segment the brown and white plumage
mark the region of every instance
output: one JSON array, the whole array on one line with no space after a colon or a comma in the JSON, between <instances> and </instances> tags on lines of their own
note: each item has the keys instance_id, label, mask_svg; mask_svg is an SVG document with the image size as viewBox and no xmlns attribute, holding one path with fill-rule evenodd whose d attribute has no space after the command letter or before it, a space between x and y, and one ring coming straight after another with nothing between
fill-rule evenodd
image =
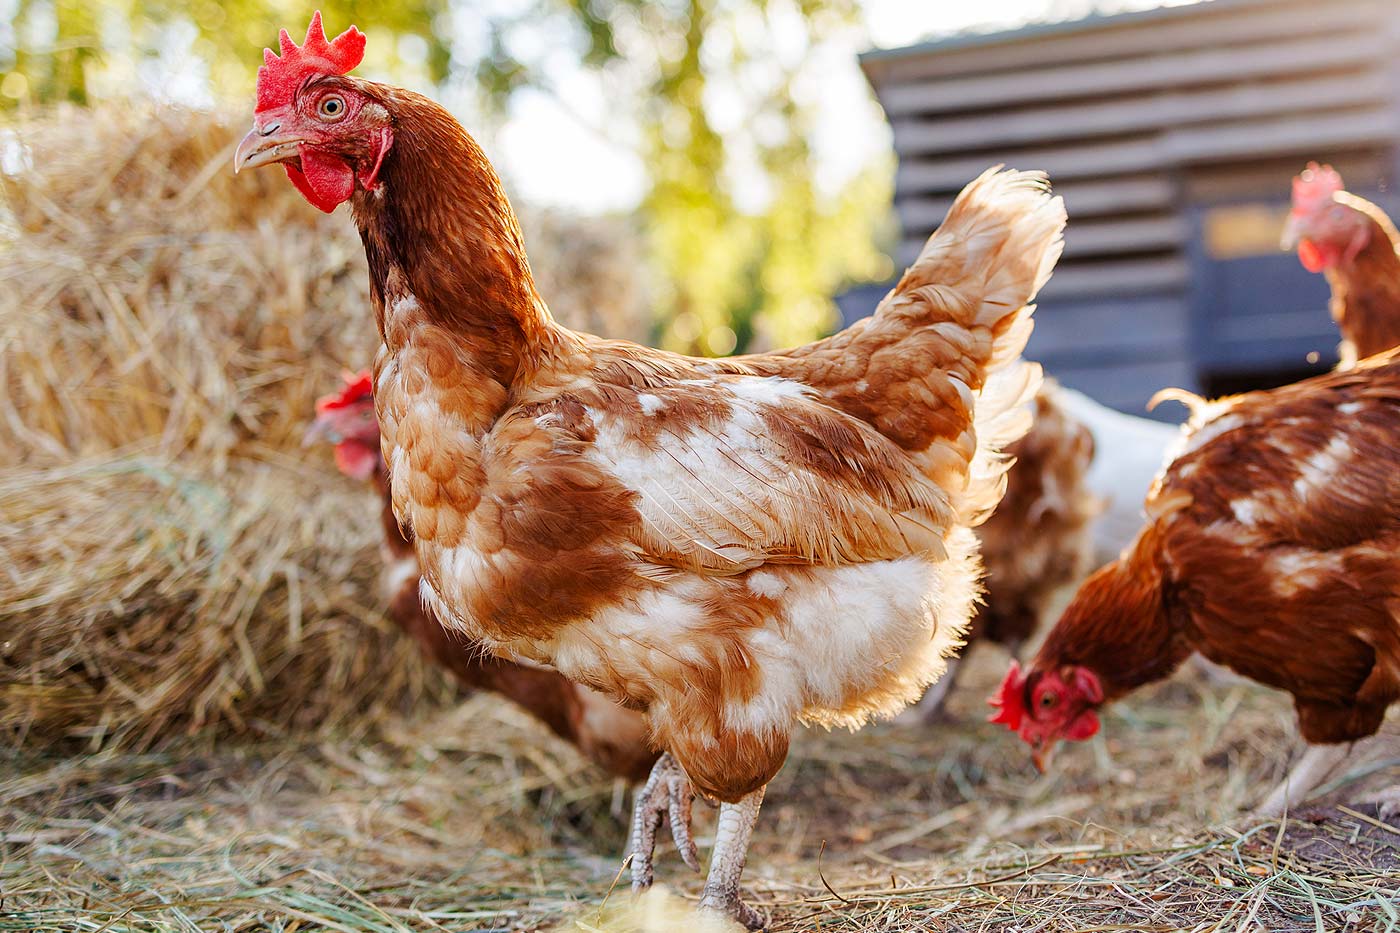
<instances>
[{"instance_id":1,"label":"brown and white plumage","mask_svg":"<svg viewBox=\"0 0 1400 933\"><path fill-rule=\"evenodd\" d=\"M372 483L380 498L381 550L383 561L382 583L389 618L419 644L425 655L452 674L463 687L493 692L515 703L611 775L638 782L648 774L659 753L649 744L647 723L638 712L622 708L610 698L572 682L555 671L491 656L481 645L443 627L424 607L420 592L421 573L411 535L405 533L391 507L388 476L380 452L380 439L368 373L347 377L342 392L322 398L317 405L318 416L307 433L307 441L324 438L333 442L337 466L347 476Z\"/></svg>"},{"instance_id":2,"label":"brown and white plumage","mask_svg":"<svg viewBox=\"0 0 1400 933\"><path fill-rule=\"evenodd\" d=\"M406 294L386 301L387 352L377 380L397 513L416 531L429 599L447 620L502 653L534 658L648 711L658 737L707 795L733 800L767 782L785 755L787 735L799 720L854 726L897 710L935 677L965 622L976 574L970 522L991 510L1001 492L1005 463L991 443L1013 437L1027 420L1019 410L1035 386L1035 369L1014 360L1026 333L1020 309L1042 279L1061 216L1032 176L1008 174L981 179L870 325L788 355L698 361L568 333L542 315L529 324L548 337L531 382L513 381L503 410L451 404L474 379L467 367L432 378L434 356L450 352L416 298ZM973 417L985 369L1004 365L982 410L981 444ZM989 251L1000 249L1022 270L1018 295ZM870 606L842 610L839 589ZM813 641L831 641L826 659L812 655ZM490 415L479 434L467 426Z\"/></svg>"},{"instance_id":3,"label":"brown and white plumage","mask_svg":"<svg viewBox=\"0 0 1400 933\"><path fill-rule=\"evenodd\" d=\"M1400 363L1392 352L1360 362L1353 370L1331 373L1277 389L1194 405L1181 445L1145 503L1149 518L1132 549L1088 579L1042 646L1028 673L1013 670L1002 687L1000 720L1019 731L1043 755L1058 737L1085 738L1097 731L1096 707L1170 673L1193 653L1293 696L1303 739L1315 745L1350 743L1372 735L1400 694L1400 476L1395 439L1400 433ZM1321 779L1320 760L1335 762L1348 754L1343 746L1307 757L1304 767L1260 808L1273 814L1300 801Z\"/></svg>"},{"instance_id":4,"label":"brown and white plumage","mask_svg":"<svg viewBox=\"0 0 1400 933\"><path fill-rule=\"evenodd\" d=\"M1064 211L1039 174L989 171L961 195L943 226L872 319L826 340L785 353L706 361L572 332L553 321L533 285L517 223L482 150L443 109L417 94L328 74L283 109L267 112L239 152L245 164L259 164L287 151L293 126L302 151L345 163L326 185L351 178L351 204L365 243L382 339L375 391L395 514L414 534L426 601L442 621L502 656L536 660L645 713L664 755L638 806L634 884L650 884L650 837L669 799L689 798L674 776L725 806L702 906L757 925L760 919L738 900L737 881L762 789L783 764L790 735L800 722L852 726L897 712L940 674L968 619L979 568L971 526L996 507L1007 464L999 449L1024 433L1039 370L1017 359L1030 328L1028 303L1049 275L1059 252ZM346 99L345 133L301 129L329 93Z\"/></svg>"}]
</instances>

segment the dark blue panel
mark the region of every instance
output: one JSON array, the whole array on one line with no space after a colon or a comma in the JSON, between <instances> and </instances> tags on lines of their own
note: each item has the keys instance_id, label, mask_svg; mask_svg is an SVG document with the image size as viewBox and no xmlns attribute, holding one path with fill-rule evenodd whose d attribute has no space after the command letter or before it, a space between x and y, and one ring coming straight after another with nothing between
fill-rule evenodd
<instances>
[{"instance_id":1,"label":"dark blue panel","mask_svg":"<svg viewBox=\"0 0 1400 933\"><path fill-rule=\"evenodd\" d=\"M1091 300L1048 300L1039 304L1035 317L1035 326L1025 354L1049 366L1062 364L1079 365L1151 360L1185 356L1189 343L1189 308L1183 296L1148 295L1141 297L1120 297Z\"/></svg>"},{"instance_id":2,"label":"dark blue panel","mask_svg":"<svg viewBox=\"0 0 1400 933\"><path fill-rule=\"evenodd\" d=\"M1047 372L1063 384L1082 392L1101 404L1128 414L1177 424L1183 419L1179 406L1169 405L1160 406L1151 413L1146 410L1147 403L1156 392L1165 387L1176 387L1195 392L1200 392L1192 365L1187 359L1161 359L1129 365L1098 364L1080 367L1065 365L1045 367Z\"/></svg>"},{"instance_id":3,"label":"dark blue panel","mask_svg":"<svg viewBox=\"0 0 1400 933\"><path fill-rule=\"evenodd\" d=\"M1215 374L1247 373L1269 370L1296 370L1311 366L1335 364L1339 335L1327 309L1331 292L1324 277L1304 270L1294 254L1288 252L1223 259L1210 256L1204 246L1201 233L1207 208L1199 207L1190 211L1196 235L1188 248L1192 267L1192 352L1202 370ZM1362 190L1361 194L1385 205L1380 193Z\"/></svg>"},{"instance_id":4,"label":"dark blue panel","mask_svg":"<svg viewBox=\"0 0 1400 933\"><path fill-rule=\"evenodd\" d=\"M1201 259L1202 289L1198 295L1195 336L1196 355L1202 366L1219 372L1272 366L1289 367L1303 363L1311 352L1334 361L1338 334L1327 309L1330 292L1324 277L1307 272L1293 255L1281 253L1277 256L1252 257L1218 261Z\"/></svg>"},{"instance_id":5,"label":"dark blue panel","mask_svg":"<svg viewBox=\"0 0 1400 933\"><path fill-rule=\"evenodd\" d=\"M833 300L837 305L841 319L840 327L844 329L856 321L873 313L880 300L893 288L898 280L894 280L884 283L874 283L856 286L835 296Z\"/></svg>"}]
</instances>

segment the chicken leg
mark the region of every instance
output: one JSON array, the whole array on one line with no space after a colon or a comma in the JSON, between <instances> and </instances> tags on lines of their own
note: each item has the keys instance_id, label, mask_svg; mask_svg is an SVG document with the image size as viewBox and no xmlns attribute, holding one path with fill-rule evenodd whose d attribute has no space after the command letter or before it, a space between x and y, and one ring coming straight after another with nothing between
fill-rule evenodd
<instances>
[{"instance_id":1,"label":"chicken leg","mask_svg":"<svg viewBox=\"0 0 1400 933\"><path fill-rule=\"evenodd\" d=\"M1400 822L1400 785L1396 785L1384 789L1370 798L1367 802L1375 804L1377 808L1377 817L1383 822L1393 826Z\"/></svg>"},{"instance_id":2,"label":"chicken leg","mask_svg":"<svg viewBox=\"0 0 1400 933\"><path fill-rule=\"evenodd\" d=\"M696 872L700 871L696 847L691 834L691 808L694 792L684 771L669 753L663 753L656 762L646 783L636 797L630 846L632 853L631 870L633 891L638 893L651 887L653 880L653 858L657 831L668 816L673 839L685 864Z\"/></svg>"},{"instance_id":3,"label":"chicken leg","mask_svg":"<svg viewBox=\"0 0 1400 933\"><path fill-rule=\"evenodd\" d=\"M710 867L700 903L701 911L715 913L737 921L749 930L762 930L766 925L765 919L757 910L743 902L739 895L739 881L744 868L752 831L757 820L764 794L764 787L741 798L737 803L722 803L720 811Z\"/></svg>"},{"instance_id":4,"label":"chicken leg","mask_svg":"<svg viewBox=\"0 0 1400 933\"><path fill-rule=\"evenodd\" d=\"M633 892L639 893L651 887L654 875L654 852L657 831L664 820L669 821L673 838L684 862L698 873L699 866L690 826L693 788L683 769L667 752L658 759L646 784L637 796L631 838L632 858L631 867ZM738 888L752 831L763 799L763 790L759 789L734 803L723 803L720 810L710 868L701 898L700 909L738 922L751 930L761 930L766 922L758 912L741 901Z\"/></svg>"}]
</instances>

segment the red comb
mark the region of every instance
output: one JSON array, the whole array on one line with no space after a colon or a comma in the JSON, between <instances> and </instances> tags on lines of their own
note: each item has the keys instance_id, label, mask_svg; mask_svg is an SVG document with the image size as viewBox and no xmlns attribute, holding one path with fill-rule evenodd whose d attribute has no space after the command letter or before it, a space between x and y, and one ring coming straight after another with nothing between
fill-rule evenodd
<instances>
[{"instance_id":1,"label":"red comb","mask_svg":"<svg viewBox=\"0 0 1400 933\"><path fill-rule=\"evenodd\" d=\"M297 91L310 75L346 74L360 63L363 57L366 41L365 35L352 25L333 40L326 39L320 12L316 11L312 16L303 45L297 46L284 28L279 35L280 57L270 49L264 49L265 64L258 70L256 90L257 94L255 113L290 104Z\"/></svg>"},{"instance_id":2,"label":"red comb","mask_svg":"<svg viewBox=\"0 0 1400 933\"><path fill-rule=\"evenodd\" d=\"M1013 659L997 695L988 700L989 705L997 707L998 711L988 718L988 722L1005 724L1011 731L1019 731L1025 713L1024 696L1025 678L1017 661Z\"/></svg>"},{"instance_id":3,"label":"red comb","mask_svg":"<svg viewBox=\"0 0 1400 933\"><path fill-rule=\"evenodd\" d=\"M1292 188L1293 214L1308 214L1330 202L1333 194L1344 189L1343 181L1339 173L1329 165L1321 165L1312 161L1303 172L1294 178Z\"/></svg>"},{"instance_id":4,"label":"red comb","mask_svg":"<svg viewBox=\"0 0 1400 933\"><path fill-rule=\"evenodd\" d=\"M324 396L316 401L316 411L319 413L346 408L354 404L373 397L373 379L369 370L363 370L357 374L342 372L344 384L341 392Z\"/></svg>"}]
</instances>

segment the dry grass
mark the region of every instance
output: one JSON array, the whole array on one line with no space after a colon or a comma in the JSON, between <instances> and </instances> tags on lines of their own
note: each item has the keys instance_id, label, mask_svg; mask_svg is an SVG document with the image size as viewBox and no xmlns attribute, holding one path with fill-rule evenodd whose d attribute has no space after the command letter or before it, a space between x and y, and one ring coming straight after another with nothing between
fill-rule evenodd
<instances>
[{"instance_id":1,"label":"dry grass","mask_svg":"<svg viewBox=\"0 0 1400 933\"><path fill-rule=\"evenodd\" d=\"M1286 698L1251 687L1176 683L1138 697L1107 718L1105 740L1068 750L1054 775L1035 779L1015 738L982 726L978 707L999 674L1000 658L984 651L952 703L960 722L928 729L878 728L857 735L805 733L771 790L750 861L746 886L780 931L1248 931L1380 931L1400 928L1400 835L1343 811L1327 811L1325 821L1248 824L1235 812L1278 776L1292 729ZM107 754L77 758L21 756L0 788L0 891L5 892L0 928L47 931L329 930L356 931L675 930L694 926L664 904L631 911L625 885L607 894L621 866L626 804L621 791L519 713L492 697L476 697L458 709L393 720L374 741L290 736L242 746L188 746L158 754ZM700 885L667 849L660 873L690 905ZM702 841L714 820L703 806L696 811Z\"/></svg>"},{"instance_id":2,"label":"dry grass","mask_svg":"<svg viewBox=\"0 0 1400 933\"><path fill-rule=\"evenodd\" d=\"M362 250L348 217L312 211L275 170L232 177L230 152L242 129L211 114L109 107L100 112L64 111L15 127L0 138L11 173L0 175L5 210L0 223L0 569L0 729L17 746L59 742L141 749L201 728L247 732L263 719L285 725L362 729L384 711L449 693L378 616L375 542L379 533L375 509L328 467L324 451L301 451L299 442L316 398L336 385L338 368L368 364L376 343ZM542 287L563 320L626 336L646 336L646 309L631 240L623 223L581 223L548 214L526 216L527 235L543 270Z\"/></svg>"}]
</instances>

